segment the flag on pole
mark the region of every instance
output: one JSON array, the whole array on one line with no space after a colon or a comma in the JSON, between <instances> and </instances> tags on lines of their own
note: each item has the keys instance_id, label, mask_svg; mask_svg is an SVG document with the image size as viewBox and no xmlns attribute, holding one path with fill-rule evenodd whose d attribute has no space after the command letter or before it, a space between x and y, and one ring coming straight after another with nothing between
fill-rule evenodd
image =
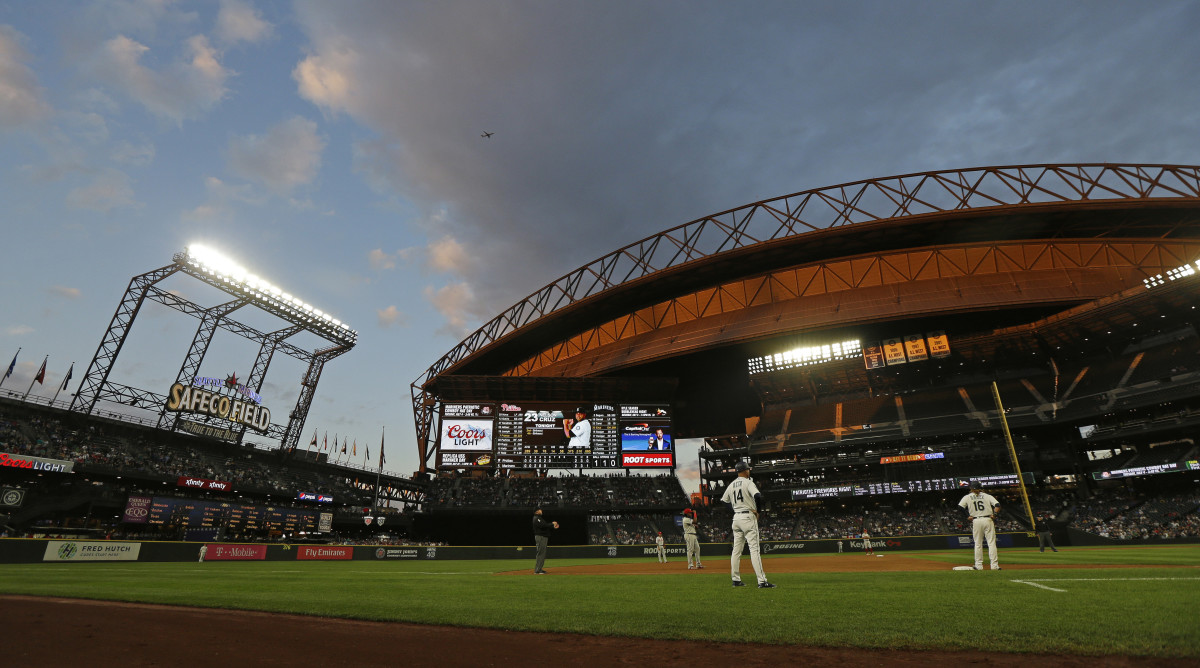
<instances>
[{"instance_id":1,"label":"flag on pole","mask_svg":"<svg viewBox=\"0 0 1200 668\"><path fill-rule=\"evenodd\" d=\"M344 439L342 445L341 454L346 454L347 452L347 445L346 441L349 439Z\"/></svg>"},{"instance_id":2,"label":"flag on pole","mask_svg":"<svg viewBox=\"0 0 1200 668\"><path fill-rule=\"evenodd\" d=\"M384 440L385 432L381 434L380 456L379 461L379 466L381 470L386 460L384 449Z\"/></svg>"},{"instance_id":3,"label":"flag on pole","mask_svg":"<svg viewBox=\"0 0 1200 668\"><path fill-rule=\"evenodd\" d=\"M73 373L73 362L60 388L60 391L67 389L68 384L72 377Z\"/></svg>"},{"instance_id":4,"label":"flag on pole","mask_svg":"<svg viewBox=\"0 0 1200 668\"><path fill-rule=\"evenodd\" d=\"M46 369L47 357L43 362L37 374L33 380L39 384L43 384L45 376Z\"/></svg>"},{"instance_id":5,"label":"flag on pole","mask_svg":"<svg viewBox=\"0 0 1200 668\"><path fill-rule=\"evenodd\" d=\"M317 444L317 430L314 429L314 433L309 445L310 452Z\"/></svg>"},{"instance_id":6,"label":"flag on pole","mask_svg":"<svg viewBox=\"0 0 1200 668\"><path fill-rule=\"evenodd\" d=\"M327 432L326 432L323 439L322 447L322 451L326 451L328 449L327 438Z\"/></svg>"},{"instance_id":7,"label":"flag on pole","mask_svg":"<svg viewBox=\"0 0 1200 668\"><path fill-rule=\"evenodd\" d=\"M20 347L17 352L12 359L8 368L4 376L4 380L11 376L14 370L15 366L20 351Z\"/></svg>"},{"instance_id":8,"label":"flag on pole","mask_svg":"<svg viewBox=\"0 0 1200 668\"><path fill-rule=\"evenodd\" d=\"M352 446L351 456L356 456L357 452L356 451L356 440L355 440Z\"/></svg>"}]
</instances>

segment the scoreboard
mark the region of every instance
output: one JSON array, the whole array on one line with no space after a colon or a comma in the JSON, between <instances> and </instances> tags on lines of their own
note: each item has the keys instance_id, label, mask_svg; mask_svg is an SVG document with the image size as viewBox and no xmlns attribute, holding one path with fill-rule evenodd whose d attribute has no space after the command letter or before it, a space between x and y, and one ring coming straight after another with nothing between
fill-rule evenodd
<instances>
[{"instance_id":1,"label":"scoreboard","mask_svg":"<svg viewBox=\"0 0 1200 668\"><path fill-rule=\"evenodd\" d=\"M905 481L839 485L791 490L792 500L803 500L827 498L880 495L902 493L914 493L940 491L969 491L970 482L977 481L985 488L1018 485L1017 476L1013 474L1001 474L997 475L957 478L952 477ZM1025 471L1022 475L1026 484L1034 484L1034 475Z\"/></svg>"},{"instance_id":2,"label":"scoreboard","mask_svg":"<svg viewBox=\"0 0 1200 668\"><path fill-rule=\"evenodd\" d=\"M295 508L155 496L149 506L148 513L140 522L157 525L172 524L194 529L226 527L234 531L247 530L316 531L320 512Z\"/></svg>"},{"instance_id":3,"label":"scoreboard","mask_svg":"<svg viewBox=\"0 0 1200 668\"><path fill-rule=\"evenodd\" d=\"M669 406L665 404L631 404L540 402L502 402L498 403L448 403L441 406L437 466L441 469L524 468L577 468L600 469L638 468L669 468L674 466L674 447ZM578 412L583 412L583 420L577 420Z\"/></svg>"}]
</instances>

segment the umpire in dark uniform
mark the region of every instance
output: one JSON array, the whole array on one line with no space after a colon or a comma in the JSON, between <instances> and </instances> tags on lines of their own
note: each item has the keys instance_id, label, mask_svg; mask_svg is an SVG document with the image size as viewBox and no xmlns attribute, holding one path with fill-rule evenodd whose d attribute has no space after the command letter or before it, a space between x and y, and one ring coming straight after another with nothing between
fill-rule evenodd
<instances>
[{"instance_id":1,"label":"umpire in dark uniform","mask_svg":"<svg viewBox=\"0 0 1200 668\"><path fill-rule=\"evenodd\" d=\"M543 509L539 507L535 511L532 522L536 551L535 574L547 574L543 567L547 551L549 537L552 530L559 528L558 522L552 522L545 519L543 515Z\"/></svg>"},{"instance_id":2,"label":"umpire in dark uniform","mask_svg":"<svg viewBox=\"0 0 1200 668\"><path fill-rule=\"evenodd\" d=\"M1047 543L1054 553L1058 551L1054 544L1052 535L1053 529L1053 520L1047 516L1035 520L1035 531L1038 539L1039 547L1039 552L1044 552Z\"/></svg>"}]
</instances>

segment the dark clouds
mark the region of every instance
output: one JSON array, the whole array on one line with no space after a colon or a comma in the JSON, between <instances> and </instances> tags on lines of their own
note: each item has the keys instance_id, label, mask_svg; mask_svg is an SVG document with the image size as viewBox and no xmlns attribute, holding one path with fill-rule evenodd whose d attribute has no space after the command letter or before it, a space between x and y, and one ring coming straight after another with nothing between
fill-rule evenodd
<instances>
[{"instance_id":1,"label":"dark clouds","mask_svg":"<svg viewBox=\"0 0 1200 668\"><path fill-rule=\"evenodd\" d=\"M473 3L302 3L297 14L311 44L295 73L301 93L333 117L346 113L378 134L359 143L358 168L377 188L409 200L428 213L430 242L452 235L470 258L457 271L471 285L477 317L487 317L577 266L633 241L703 215L791 192L858 179L910 172L1001 164L1089 161L1196 162L1195 120L1200 94L1195 68L1200 6L1188 3L976 3L952 2L806 3L488 2Z\"/></svg>"}]
</instances>

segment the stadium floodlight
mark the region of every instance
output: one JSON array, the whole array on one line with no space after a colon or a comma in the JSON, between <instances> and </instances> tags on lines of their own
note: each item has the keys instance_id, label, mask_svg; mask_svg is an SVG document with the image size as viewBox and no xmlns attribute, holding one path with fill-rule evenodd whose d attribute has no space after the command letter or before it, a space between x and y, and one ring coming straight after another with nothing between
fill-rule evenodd
<instances>
[{"instance_id":1,"label":"stadium floodlight","mask_svg":"<svg viewBox=\"0 0 1200 668\"><path fill-rule=\"evenodd\" d=\"M357 332L332 316L317 309L259 276L250 272L244 267L215 249L202 244L189 244L183 253L175 256L176 263L192 272L197 277L212 276L205 281L232 294L248 297L267 310L295 322L311 325L316 333L327 336L331 339L353 345L357 338Z\"/></svg>"},{"instance_id":2,"label":"stadium floodlight","mask_svg":"<svg viewBox=\"0 0 1200 668\"><path fill-rule=\"evenodd\" d=\"M802 347L748 360L749 369L751 373L762 373L818 364L855 357L861 354L862 349L860 340L847 340L834 343Z\"/></svg>"}]
</instances>

